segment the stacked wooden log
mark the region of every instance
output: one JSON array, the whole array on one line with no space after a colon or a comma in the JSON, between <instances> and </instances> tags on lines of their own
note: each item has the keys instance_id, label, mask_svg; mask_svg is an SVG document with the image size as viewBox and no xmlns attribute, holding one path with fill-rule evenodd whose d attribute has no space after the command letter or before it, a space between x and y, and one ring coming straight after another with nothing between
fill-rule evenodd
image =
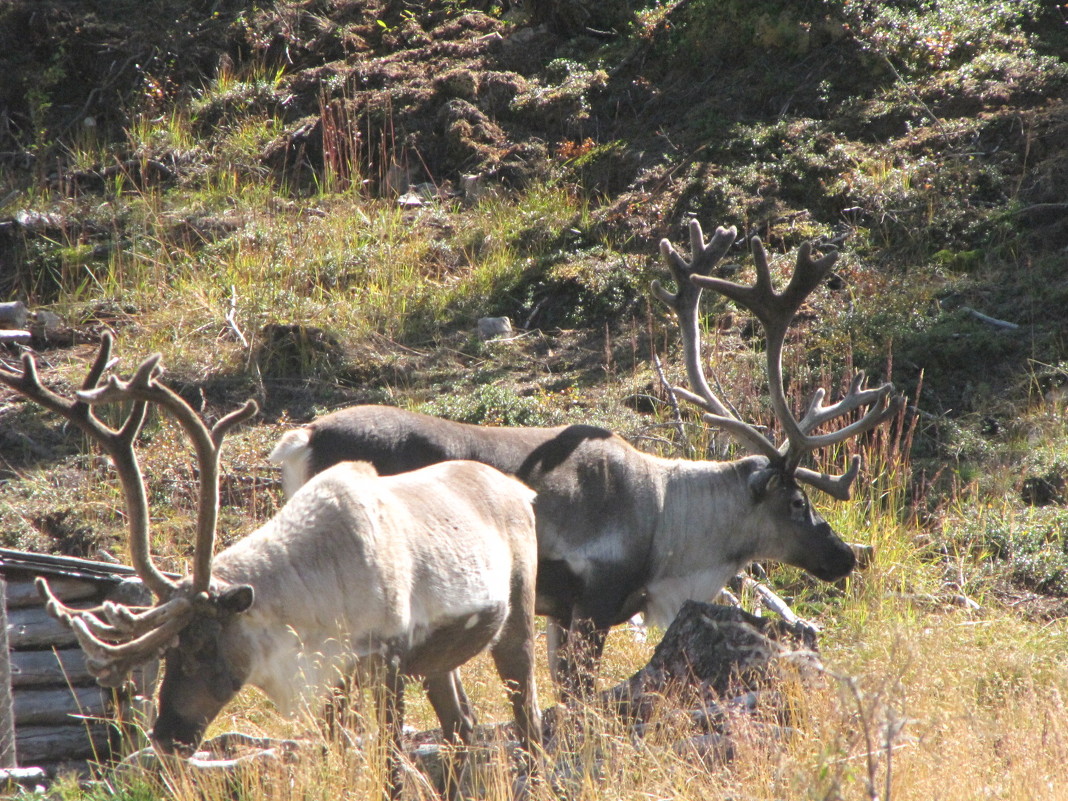
<instances>
[{"instance_id":1,"label":"stacked wooden log","mask_svg":"<svg viewBox=\"0 0 1068 801\"><path fill-rule=\"evenodd\" d=\"M65 768L83 773L90 762L105 762L120 755L136 731L137 715L146 713L142 691L154 687L157 667L156 663L139 672L130 686L119 691L102 689L90 674L73 632L48 615L33 581L40 576L46 578L54 593L67 604L86 609L107 600L137 603L151 602L151 596L129 567L80 559L0 549L0 575L7 587L5 592L7 651L0 658L8 657L14 729L15 761L19 767L38 766L52 774Z\"/></svg>"}]
</instances>

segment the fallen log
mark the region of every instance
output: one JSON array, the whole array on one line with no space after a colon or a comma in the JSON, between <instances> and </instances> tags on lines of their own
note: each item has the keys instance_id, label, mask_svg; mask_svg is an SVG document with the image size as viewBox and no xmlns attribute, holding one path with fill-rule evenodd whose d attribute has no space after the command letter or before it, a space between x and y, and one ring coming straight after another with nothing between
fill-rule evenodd
<instances>
[{"instance_id":1,"label":"fallen log","mask_svg":"<svg viewBox=\"0 0 1068 801\"><path fill-rule=\"evenodd\" d=\"M11 676L12 668L8 646L6 605L2 602L6 589L6 581L0 575L0 769L17 769L17 758L14 735L14 715Z\"/></svg>"},{"instance_id":2,"label":"fallen log","mask_svg":"<svg viewBox=\"0 0 1068 801\"><path fill-rule=\"evenodd\" d=\"M87 601L98 597L100 593L99 585L83 580L60 577L50 579L49 586L55 596L67 604L76 601ZM38 607L42 605L42 598L33 581L15 581L8 586L6 596L6 603L9 610L28 607Z\"/></svg>"},{"instance_id":3,"label":"fallen log","mask_svg":"<svg viewBox=\"0 0 1068 801\"><path fill-rule=\"evenodd\" d=\"M45 763L61 762L68 763L77 759L103 760L109 752L111 732L105 727L92 727L82 723L72 723L61 726L32 726L16 730L16 750L20 761L33 766L39 766Z\"/></svg>"},{"instance_id":4,"label":"fallen log","mask_svg":"<svg viewBox=\"0 0 1068 801\"><path fill-rule=\"evenodd\" d=\"M48 614L43 606L8 610L8 629L9 645L12 650L41 649L53 647L64 648L77 645L77 640L73 630ZM93 604L75 604L75 606L89 608Z\"/></svg>"}]
</instances>

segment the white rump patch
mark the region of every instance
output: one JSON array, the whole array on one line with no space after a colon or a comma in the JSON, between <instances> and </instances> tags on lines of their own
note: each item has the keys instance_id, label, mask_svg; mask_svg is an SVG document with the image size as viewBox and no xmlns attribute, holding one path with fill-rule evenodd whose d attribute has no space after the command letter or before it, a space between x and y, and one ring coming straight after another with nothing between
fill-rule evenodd
<instances>
[{"instance_id":1,"label":"white rump patch","mask_svg":"<svg viewBox=\"0 0 1068 801\"><path fill-rule=\"evenodd\" d=\"M288 499L311 477L309 465L310 457L309 439L310 435L308 430L302 427L285 433L272 450L268 457L271 462L281 465L283 490Z\"/></svg>"},{"instance_id":2,"label":"white rump patch","mask_svg":"<svg viewBox=\"0 0 1068 801\"><path fill-rule=\"evenodd\" d=\"M353 461L349 462L352 468L353 472L362 477L369 478L375 478L379 475L377 470L371 462L361 460L359 461Z\"/></svg>"}]
</instances>

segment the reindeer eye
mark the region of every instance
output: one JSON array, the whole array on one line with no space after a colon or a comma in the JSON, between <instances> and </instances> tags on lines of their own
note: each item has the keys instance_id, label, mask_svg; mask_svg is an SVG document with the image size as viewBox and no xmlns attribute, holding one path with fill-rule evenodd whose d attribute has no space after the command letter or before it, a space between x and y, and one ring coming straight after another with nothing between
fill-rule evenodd
<instances>
[{"instance_id":1,"label":"reindeer eye","mask_svg":"<svg viewBox=\"0 0 1068 801\"><path fill-rule=\"evenodd\" d=\"M804 497L795 497L791 502L791 509L797 512L801 512L805 511L807 507L807 503Z\"/></svg>"}]
</instances>

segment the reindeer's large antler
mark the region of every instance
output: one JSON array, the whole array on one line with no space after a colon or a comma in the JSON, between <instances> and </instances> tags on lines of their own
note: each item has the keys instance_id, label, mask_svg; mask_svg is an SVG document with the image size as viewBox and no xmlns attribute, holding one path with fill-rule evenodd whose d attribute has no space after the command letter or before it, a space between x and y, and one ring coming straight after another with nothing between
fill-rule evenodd
<instances>
[{"instance_id":1,"label":"reindeer's large antler","mask_svg":"<svg viewBox=\"0 0 1068 801\"><path fill-rule=\"evenodd\" d=\"M33 356L23 355L21 373L0 365L0 382L71 421L104 449L117 469L126 502L132 558L138 574L158 599L154 607L131 607L110 602L91 610L71 608L54 596L45 579L36 582L50 614L73 629L85 653L90 670L104 686L120 685L133 667L155 656L188 623L193 610L193 600L209 588L218 509L219 459L223 438L233 427L257 413L258 407L253 400L208 428L192 408L174 392L158 382L160 355L148 357L127 382L112 376L104 384L100 381L111 363L112 336L105 334L96 358L75 399L65 398L41 385ZM145 485L133 445L144 421L148 403L159 404L173 415L193 442L199 466L200 488L193 582L188 594L176 592L178 586L154 566L149 549L149 518ZM119 429L112 429L99 420L92 408L99 404L131 401L131 410Z\"/></svg>"},{"instance_id":2,"label":"reindeer's large antler","mask_svg":"<svg viewBox=\"0 0 1068 801\"><path fill-rule=\"evenodd\" d=\"M80 402L90 405L133 399L140 403L154 403L166 409L180 424L193 443L196 452L199 470L200 493L194 559L193 594L206 591L209 585L219 505L219 461L224 437L232 428L258 413L258 406L254 400L247 401L245 405L223 417L210 430L190 406L170 388L158 382L160 355L156 354L144 360L131 379L123 381L112 375L106 384L77 392Z\"/></svg>"},{"instance_id":3,"label":"reindeer's large antler","mask_svg":"<svg viewBox=\"0 0 1068 801\"><path fill-rule=\"evenodd\" d=\"M106 452L114 464L122 485L126 506L131 548L131 559L138 574L158 599L168 597L174 590L175 584L157 569L152 560L149 548L149 516L144 484L133 445L145 419L146 403L138 401L133 404L124 422L114 430L99 420L88 404L60 396L40 383L35 360L30 353L22 355L22 372L17 372L0 365L0 381L40 405L64 417L76 425ZM111 363L110 357L113 341L110 333L105 333L95 359L82 385L82 391L90 391L97 387L104 373Z\"/></svg>"},{"instance_id":4,"label":"reindeer's large antler","mask_svg":"<svg viewBox=\"0 0 1068 801\"><path fill-rule=\"evenodd\" d=\"M795 269L785 290L778 294L774 291L767 254L759 238L753 237L751 245L757 272L756 283L749 287L709 275L736 238L736 228L719 228L706 246L699 222L690 222L691 261L687 262L666 239L661 241L661 251L679 287L674 295L653 282L653 293L676 312L682 334L687 372L693 392L675 388L676 393L705 410L704 420L729 432L749 449L779 461L799 479L840 499L848 499L851 485L859 470L859 457L853 457L849 470L837 477L798 467L802 458L811 451L840 442L874 428L897 413L903 400L889 383L865 390L863 372L855 376L845 397L831 406L823 406L824 390L817 390L800 422L792 415L786 398L782 370L782 350L788 328L799 307L824 278L837 259L837 252L813 259L810 243L799 248ZM702 287L713 289L752 312L762 323L767 338L766 362L772 408L786 435L786 442L777 447L755 427L739 419L710 389L704 375L701 354L698 308ZM870 407L860 419L836 431L817 435L810 433L824 423L864 407Z\"/></svg>"}]
</instances>

